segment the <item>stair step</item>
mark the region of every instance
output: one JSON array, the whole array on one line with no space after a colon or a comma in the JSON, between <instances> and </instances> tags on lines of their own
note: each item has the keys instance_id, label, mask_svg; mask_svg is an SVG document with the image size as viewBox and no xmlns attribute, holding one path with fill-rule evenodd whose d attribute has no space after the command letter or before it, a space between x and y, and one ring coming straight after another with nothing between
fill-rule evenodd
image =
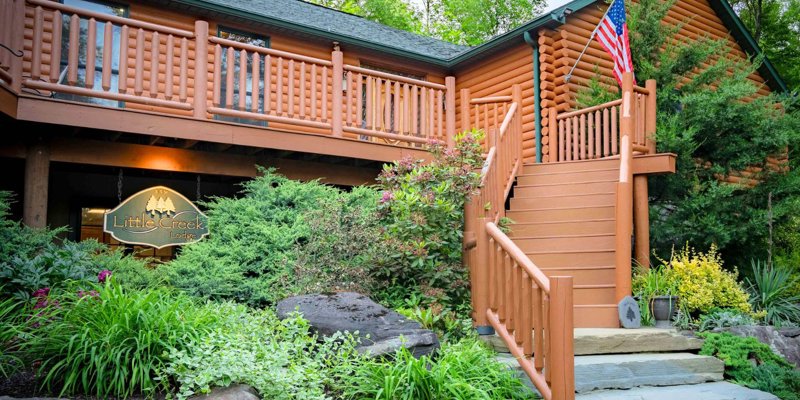
<instances>
[{"instance_id":1,"label":"stair step","mask_svg":"<svg viewBox=\"0 0 800 400\"><path fill-rule=\"evenodd\" d=\"M608 158L606 159L588 160L564 162L552 163L528 164L523 165L522 173L525 174L541 173L573 171L582 171L611 168L618 168L620 162L619 158Z\"/></svg>"},{"instance_id":2,"label":"stair step","mask_svg":"<svg viewBox=\"0 0 800 400\"><path fill-rule=\"evenodd\" d=\"M575 306L584 305L612 304L616 301L615 284L597 284L579 285L573 283L573 303ZM618 320L618 315L614 318Z\"/></svg>"},{"instance_id":3,"label":"stair step","mask_svg":"<svg viewBox=\"0 0 800 400\"><path fill-rule=\"evenodd\" d=\"M535 236L568 235L603 234L613 234L616 228L614 218L603 218L591 220L557 221L549 222L535 221L523 223L519 222L510 225L511 235L516 236Z\"/></svg>"},{"instance_id":4,"label":"stair step","mask_svg":"<svg viewBox=\"0 0 800 400\"><path fill-rule=\"evenodd\" d=\"M615 235L575 235L573 236L547 237L532 238L518 237L513 237L513 240L518 247L524 251L563 250L593 250L613 248L615 243Z\"/></svg>"},{"instance_id":5,"label":"stair step","mask_svg":"<svg viewBox=\"0 0 800 400\"><path fill-rule=\"evenodd\" d=\"M577 195L559 196L514 197L510 199L510 210L528 209L551 208L555 206L564 207L595 206L611 206L615 205L616 195L613 191L604 193L589 193Z\"/></svg>"},{"instance_id":6,"label":"stair step","mask_svg":"<svg viewBox=\"0 0 800 400\"><path fill-rule=\"evenodd\" d=\"M685 336L673 330L668 329L650 328L627 329L591 328L580 328L574 330L574 354L579 355L587 355L633 353L681 352L698 351L702 346L703 340L696 338Z\"/></svg>"},{"instance_id":7,"label":"stair step","mask_svg":"<svg viewBox=\"0 0 800 400\"><path fill-rule=\"evenodd\" d=\"M557 208L533 210L515 210L506 212L506 216L517 222L556 222L561 221L607 219L615 217L615 206L606 206L604 207L584 207L562 208Z\"/></svg>"},{"instance_id":8,"label":"stair step","mask_svg":"<svg viewBox=\"0 0 800 400\"><path fill-rule=\"evenodd\" d=\"M594 181L617 180L619 177L619 168L610 168L608 169L599 169L580 171L564 171L543 173L541 172L536 172L532 174L522 174L517 177L518 184L523 185L558 183L569 183L587 181Z\"/></svg>"},{"instance_id":9,"label":"stair step","mask_svg":"<svg viewBox=\"0 0 800 400\"><path fill-rule=\"evenodd\" d=\"M544 251L526 252L530 259L540 268L554 268L585 267L611 265L615 265L615 252L613 248L605 249L585 251Z\"/></svg>"},{"instance_id":10,"label":"stair step","mask_svg":"<svg viewBox=\"0 0 800 400\"><path fill-rule=\"evenodd\" d=\"M539 196L561 196L603 192L616 192L617 180L610 181L588 181L576 182L565 184L548 184L526 185L519 185L514 188L514 197L519 198Z\"/></svg>"},{"instance_id":11,"label":"stair step","mask_svg":"<svg viewBox=\"0 0 800 400\"><path fill-rule=\"evenodd\" d=\"M548 276L573 276L573 285L602 284L615 284L615 268L612 266L601 266L599 267L575 268L542 268L541 270Z\"/></svg>"},{"instance_id":12,"label":"stair step","mask_svg":"<svg viewBox=\"0 0 800 400\"><path fill-rule=\"evenodd\" d=\"M679 399L692 400L696 399L709 400L779 400L775 395L762 391L751 389L728 382L713 382L690 385L655 387L642 387L623 390L609 390L592 392L576 395L575 400L672 400Z\"/></svg>"},{"instance_id":13,"label":"stair step","mask_svg":"<svg viewBox=\"0 0 800 400\"><path fill-rule=\"evenodd\" d=\"M638 353L630 354L575 356L575 388L577 393L583 393L595 390L614 389L628 389L639 386L664 386L694 384L706 382L720 381L723 379L724 363L720 360L711 356L704 356L688 353Z\"/></svg>"}]
</instances>

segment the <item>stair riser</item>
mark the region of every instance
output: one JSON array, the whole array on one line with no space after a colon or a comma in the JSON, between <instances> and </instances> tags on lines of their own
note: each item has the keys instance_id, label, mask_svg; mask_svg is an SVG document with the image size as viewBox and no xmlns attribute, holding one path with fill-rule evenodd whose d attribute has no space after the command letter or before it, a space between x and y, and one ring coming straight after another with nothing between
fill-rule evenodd
<instances>
[{"instance_id":1,"label":"stair riser","mask_svg":"<svg viewBox=\"0 0 800 400\"><path fill-rule=\"evenodd\" d=\"M595 194L593 195L567 196L547 197L525 198L512 198L510 202L511 210L551 208L558 207L573 207L596 206L614 206L615 202L615 194Z\"/></svg>"},{"instance_id":2,"label":"stair riser","mask_svg":"<svg viewBox=\"0 0 800 400\"><path fill-rule=\"evenodd\" d=\"M572 276L574 285L605 284L615 284L615 272L614 268L610 267L609 268L597 269L571 269L567 268L543 269L543 272L548 276Z\"/></svg>"},{"instance_id":3,"label":"stair riser","mask_svg":"<svg viewBox=\"0 0 800 400\"><path fill-rule=\"evenodd\" d=\"M573 290L573 299L574 305L587 305L610 304L616 304L615 297L615 287L588 288L574 287Z\"/></svg>"},{"instance_id":4,"label":"stair riser","mask_svg":"<svg viewBox=\"0 0 800 400\"><path fill-rule=\"evenodd\" d=\"M619 168L620 159L604 159L602 160L595 160L579 162L549 163L524 165L523 170L523 174L547 173L560 172L566 172L583 171L600 169Z\"/></svg>"},{"instance_id":5,"label":"stair riser","mask_svg":"<svg viewBox=\"0 0 800 400\"><path fill-rule=\"evenodd\" d=\"M527 252L534 251L555 251L578 250L601 250L613 248L615 244L615 237L610 235L608 236L593 236L573 237L551 238L539 238L533 239L519 238L515 238L514 241L522 250Z\"/></svg>"},{"instance_id":6,"label":"stair riser","mask_svg":"<svg viewBox=\"0 0 800 400\"><path fill-rule=\"evenodd\" d=\"M520 198L538 196L563 196L581 194L604 192L616 192L616 188L617 182L588 182L588 183L557 185L527 186L519 186L514 189L514 198Z\"/></svg>"},{"instance_id":7,"label":"stair riser","mask_svg":"<svg viewBox=\"0 0 800 400\"><path fill-rule=\"evenodd\" d=\"M582 171L571 173L563 173L543 174L538 172L531 175L523 175L517 177L517 183L521 185L546 184L559 183L568 183L592 181L603 181L619 179L619 172L616 168L610 170Z\"/></svg>"},{"instance_id":8,"label":"stair riser","mask_svg":"<svg viewBox=\"0 0 800 400\"><path fill-rule=\"evenodd\" d=\"M550 222L595 219L615 218L615 207L593 207L591 208L574 208L562 209L540 210L509 211L505 214L517 223L534 222Z\"/></svg>"},{"instance_id":9,"label":"stair riser","mask_svg":"<svg viewBox=\"0 0 800 400\"><path fill-rule=\"evenodd\" d=\"M599 234L614 234L615 230L615 221L582 221L580 222L556 223L544 224L540 223L520 224L512 224L510 237L539 236L562 235Z\"/></svg>"},{"instance_id":10,"label":"stair riser","mask_svg":"<svg viewBox=\"0 0 800 400\"><path fill-rule=\"evenodd\" d=\"M617 307L614 305L609 305L607 306L579 307L580 306L574 307L573 314L573 322L575 328L619 328L619 320Z\"/></svg>"},{"instance_id":11,"label":"stair riser","mask_svg":"<svg viewBox=\"0 0 800 400\"><path fill-rule=\"evenodd\" d=\"M615 251L594 251L585 253L557 253L535 254L528 254L532 261L540 268L557 268L580 267L600 266L615 265Z\"/></svg>"}]
</instances>

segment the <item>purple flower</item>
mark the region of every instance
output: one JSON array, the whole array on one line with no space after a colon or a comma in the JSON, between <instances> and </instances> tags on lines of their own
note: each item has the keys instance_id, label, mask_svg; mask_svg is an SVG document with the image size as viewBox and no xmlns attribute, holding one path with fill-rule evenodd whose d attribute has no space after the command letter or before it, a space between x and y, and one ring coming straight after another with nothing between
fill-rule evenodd
<instances>
[{"instance_id":1,"label":"purple flower","mask_svg":"<svg viewBox=\"0 0 800 400\"><path fill-rule=\"evenodd\" d=\"M388 191L384 191L380 200L380 203L385 203L390 201L394 199L394 196L392 192Z\"/></svg>"},{"instance_id":2,"label":"purple flower","mask_svg":"<svg viewBox=\"0 0 800 400\"><path fill-rule=\"evenodd\" d=\"M46 287L37 290L33 292L33 297L36 298L44 298L48 296L50 291L50 287Z\"/></svg>"},{"instance_id":3,"label":"purple flower","mask_svg":"<svg viewBox=\"0 0 800 400\"><path fill-rule=\"evenodd\" d=\"M98 281L101 283L105 283L108 278L112 275L112 272L110 270L104 269L98 274Z\"/></svg>"}]
</instances>

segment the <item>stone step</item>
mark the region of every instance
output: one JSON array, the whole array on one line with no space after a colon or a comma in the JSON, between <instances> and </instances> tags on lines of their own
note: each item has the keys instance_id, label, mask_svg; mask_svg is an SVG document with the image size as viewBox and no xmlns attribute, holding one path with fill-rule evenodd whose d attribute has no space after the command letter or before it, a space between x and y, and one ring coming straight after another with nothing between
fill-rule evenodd
<instances>
[{"instance_id":1,"label":"stone step","mask_svg":"<svg viewBox=\"0 0 800 400\"><path fill-rule=\"evenodd\" d=\"M642 387L624 390L618 390L598 391L576 395L576 400L674 400L678 399L689 400L779 400L776 396L769 393L751 389L727 382L712 382L708 383L689 385L658 387Z\"/></svg>"},{"instance_id":2,"label":"stone step","mask_svg":"<svg viewBox=\"0 0 800 400\"><path fill-rule=\"evenodd\" d=\"M686 337L672 330L652 328L629 329L607 328L575 328L574 333L574 352L576 356L585 355L613 354L648 353L681 352L696 352L701 348L703 341L697 338ZM509 352L504 342L497 335L484 335L479 337L496 351L502 353Z\"/></svg>"},{"instance_id":3,"label":"stone step","mask_svg":"<svg viewBox=\"0 0 800 400\"><path fill-rule=\"evenodd\" d=\"M617 389L628 389L640 386L668 386L694 384L723 380L724 363L714 357L704 356L688 353L636 353L634 354L592 355L575 357L575 388L577 393L584 393L596 390Z\"/></svg>"}]
</instances>

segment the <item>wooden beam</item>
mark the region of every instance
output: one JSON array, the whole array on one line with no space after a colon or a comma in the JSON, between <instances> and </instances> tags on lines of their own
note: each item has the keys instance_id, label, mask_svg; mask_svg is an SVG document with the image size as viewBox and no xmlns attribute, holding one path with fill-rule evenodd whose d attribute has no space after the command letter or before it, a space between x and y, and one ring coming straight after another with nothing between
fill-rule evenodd
<instances>
[{"instance_id":1,"label":"wooden beam","mask_svg":"<svg viewBox=\"0 0 800 400\"><path fill-rule=\"evenodd\" d=\"M142 145L87 140L61 139L54 139L51 143L49 160L59 162L129 168L243 177L252 177L256 175L256 165L278 168L278 172L292 179L304 180L319 179L323 182L327 183L351 186L374 183L380 170L287 159L266 159L250 156L209 152ZM24 145L0 145L0 157L27 158Z\"/></svg>"},{"instance_id":2,"label":"wooden beam","mask_svg":"<svg viewBox=\"0 0 800 400\"><path fill-rule=\"evenodd\" d=\"M23 222L27 226L35 228L42 228L47 226L47 213L49 181L50 149L48 145L44 144L36 144L28 147L26 152L25 175L24 179Z\"/></svg>"},{"instance_id":3,"label":"wooden beam","mask_svg":"<svg viewBox=\"0 0 800 400\"><path fill-rule=\"evenodd\" d=\"M239 125L213 120L202 120L174 115L166 115L143 111L110 108L99 106L25 96L21 96L19 100L18 119L27 121L83 127L130 133L219 143L321 154L388 162L410 156L416 159L430 159L431 155L424 150L345 138L339 138L323 135L279 130L268 128Z\"/></svg>"},{"instance_id":4,"label":"wooden beam","mask_svg":"<svg viewBox=\"0 0 800 400\"><path fill-rule=\"evenodd\" d=\"M197 140L184 140L182 144L181 143L181 148L186 149L190 149L195 146L198 142Z\"/></svg>"},{"instance_id":5,"label":"wooden beam","mask_svg":"<svg viewBox=\"0 0 800 400\"><path fill-rule=\"evenodd\" d=\"M4 85L0 85L0 112L1 112L13 118L17 118L18 99L16 95L7 89Z\"/></svg>"},{"instance_id":6,"label":"wooden beam","mask_svg":"<svg viewBox=\"0 0 800 400\"><path fill-rule=\"evenodd\" d=\"M660 154L634 156L632 164L633 173L646 175L657 174L674 173L676 166L676 155L672 153L658 153Z\"/></svg>"}]
</instances>

